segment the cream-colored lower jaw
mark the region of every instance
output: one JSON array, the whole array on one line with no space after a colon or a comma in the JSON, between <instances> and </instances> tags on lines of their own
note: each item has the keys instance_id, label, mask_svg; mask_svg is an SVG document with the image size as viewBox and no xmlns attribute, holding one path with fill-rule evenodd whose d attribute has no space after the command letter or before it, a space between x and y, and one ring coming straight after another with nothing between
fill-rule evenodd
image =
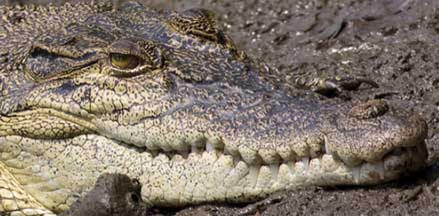
<instances>
[{"instance_id":1,"label":"cream-colored lower jaw","mask_svg":"<svg viewBox=\"0 0 439 216\"><path fill-rule=\"evenodd\" d=\"M382 160L370 163L366 162L351 168L329 154L325 154L319 157L268 165L249 165L243 161L236 161L232 156L213 152L204 152L200 154L191 153L187 159L175 160L171 159L171 163L166 163L161 167L163 172L153 175L143 175L140 180L144 185L142 189L142 197L145 202L155 205L168 206L181 206L189 204L212 202L248 202L262 198L277 191L295 187L311 185L325 186L346 185L370 185L393 180L411 171L420 169L424 164L426 157L426 151L424 143L414 147L406 148L399 148L387 154Z\"/></svg>"},{"instance_id":2,"label":"cream-colored lower jaw","mask_svg":"<svg viewBox=\"0 0 439 216\"><path fill-rule=\"evenodd\" d=\"M310 158L306 157L299 160L268 164L249 164L238 157L234 157L214 148L207 148L201 151L197 149L185 156L161 152L154 154L99 135L89 134L67 139L44 140L10 136L0 137L0 161L21 187L37 201L47 208L56 212L65 210L80 197L85 195L94 185L98 177L103 173L119 173L126 174L132 178L138 178L142 186L142 199L149 204L159 206L180 206L211 202L250 202L267 196L271 193L289 188L307 185L339 185L372 184L388 181L397 178L407 171L419 169L423 164L426 157L425 144L420 144L415 147L398 149L386 155L382 162L364 163L356 167L349 167L328 153Z\"/></svg>"}]
</instances>

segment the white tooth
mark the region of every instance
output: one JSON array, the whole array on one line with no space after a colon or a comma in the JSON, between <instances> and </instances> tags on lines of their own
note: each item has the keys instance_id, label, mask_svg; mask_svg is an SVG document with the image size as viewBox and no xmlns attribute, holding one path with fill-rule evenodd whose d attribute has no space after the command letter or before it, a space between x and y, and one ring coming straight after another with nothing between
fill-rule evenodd
<instances>
[{"instance_id":1,"label":"white tooth","mask_svg":"<svg viewBox=\"0 0 439 216\"><path fill-rule=\"evenodd\" d=\"M214 149L214 145L213 147L212 143L208 142L206 144L206 151L208 152L212 152Z\"/></svg>"},{"instance_id":2,"label":"white tooth","mask_svg":"<svg viewBox=\"0 0 439 216\"><path fill-rule=\"evenodd\" d=\"M303 157L305 158L301 158L303 159L301 160L304 166L304 173L306 174L308 172L309 166L309 161L310 161L309 157Z\"/></svg>"},{"instance_id":3,"label":"white tooth","mask_svg":"<svg viewBox=\"0 0 439 216\"><path fill-rule=\"evenodd\" d=\"M384 163L381 159L381 161L374 163L373 164L373 165L375 169L378 173L381 180L383 180L385 176L384 173L385 175L384 171L385 173L384 168Z\"/></svg>"},{"instance_id":4,"label":"white tooth","mask_svg":"<svg viewBox=\"0 0 439 216\"><path fill-rule=\"evenodd\" d=\"M360 179L361 169L361 164L360 166L356 166L351 169L353 170L351 170L354 181L354 183L358 184Z\"/></svg>"},{"instance_id":5,"label":"white tooth","mask_svg":"<svg viewBox=\"0 0 439 216\"><path fill-rule=\"evenodd\" d=\"M279 164L271 164L270 167L270 169L272 176L273 181L277 181L277 179L279 171Z\"/></svg>"},{"instance_id":6,"label":"white tooth","mask_svg":"<svg viewBox=\"0 0 439 216\"><path fill-rule=\"evenodd\" d=\"M254 187L256 186L259 174L260 168L260 166L258 165L253 165L249 167L249 177L251 186Z\"/></svg>"},{"instance_id":7,"label":"white tooth","mask_svg":"<svg viewBox=\"0 0 439 216\"><path fill-rule=\"evenodd\" d=\"M326 135L324 135L324 140L325 152L326 154L330 154L329 146L329 142Z\"/></svg>"},{"instance_id":8,"label":"white tooth","mask_svg":"<svg viewBox=\"0 0 439 216\"><path fill-rule=\"evenodd\" d=\"M213 138L208 139L206 145L206 150L209 151L209 149L213 150L217 150L223 152L225 147L224 148L224 143L221 138L215 137L211 137Z\"/></svg>"}]
</instances>

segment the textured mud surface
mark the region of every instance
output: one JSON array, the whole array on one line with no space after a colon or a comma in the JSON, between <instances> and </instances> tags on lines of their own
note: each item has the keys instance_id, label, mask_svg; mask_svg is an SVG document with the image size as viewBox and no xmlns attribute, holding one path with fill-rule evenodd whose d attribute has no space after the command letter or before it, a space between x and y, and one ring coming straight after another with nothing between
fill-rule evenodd
<instances>
[{"instance_id":1,"label":"textured mud surface","mask_svg":"<svg viewBox=\"0 0 439 216\"><path fill-rule=\"evenodd\" d=\"M428 120L430 132L427 143L430 156L426 170L399 181L379 186L367 188L304 188L290 191L273 196L271 204L262 203L245 208L239 207L223 207L211 205L190 208L179 211L177 215L233 215L237 214L260 215L421 215L439 215L439 123L439 49L437 45L439 41L439 2L435 0L377 0L373 1L357 0L317 1L308 0L240 1L178 1L166 4L156 1L158 7L171 7L178 10L193 7L204 7L215 11L220 24L231 36L237 45L253 57L263 60L285 73L310 74L317 76L333 75L346 76L362 76L375 80L381 86L375 89L363 88L348 95L353 100L364 100L376 98L383 98L416 111Z\"/></svg>"},{"instance_id":2,"label":"textured mud surface","mask_svg":"<svg viewBox=\"0 0 439 216\"><path fill-rule=\"evenodd\" d=\"M274 195L270 200L248 206L224 206L206 205L179 210L153 209L147 214L160 215L234 215L238 214L255 215L418 215L439 215L439 46L439 1L435 0L300 0L244 1L225 0L219 1L210 0L206 1L196 0L175 1L145 0L145 4L154 7L180 10L193 7L204 7L214 11L221 27L232 37L237 45L251 56L263 60L286 74L305 74L319 76L363 76L374 80L381 86L377 88L361 88L342 97L343 100L362 101L375 98L383 98L419 113L428 121L429 128L428 149L430 154L427 168L402 180L384 185L366 188L351 187L335 188L302 188Z\"/></svg>"}]
</instances>

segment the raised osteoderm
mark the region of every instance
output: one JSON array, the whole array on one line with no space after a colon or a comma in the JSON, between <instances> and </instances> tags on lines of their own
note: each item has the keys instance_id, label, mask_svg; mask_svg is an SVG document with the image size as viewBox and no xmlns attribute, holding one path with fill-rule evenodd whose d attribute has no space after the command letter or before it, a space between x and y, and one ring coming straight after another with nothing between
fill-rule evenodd
<instances>
[{"instance_id":1,"label":"raised osteoderm","mask_svg":"<svg viewBox=\"0 0 439 216\"><path fill-rule=\"evenodd\" d=\"M388 105L385 101L374 100L356 104L319 99L312 94L296 95L290 83L277 82L276 77L282 76L247 57L244 52L237 49L229 37L217 28L210 12L202 9L193 9L180 12L151 10L135 3L126 3L115 12L109 5L93 4L65 5L61 7L0 6L0 151L0 212L32 214L64 211L92 187L102 173L121 173L138 179L142 187L142 200L148 204L160 206L179 206L209 202L246 202L262 198L273 192L303 185L359 185L386 182L423 166L427 154L424 142L427 131L426 123L416 115Z\"/></svg>"}]
</instances>

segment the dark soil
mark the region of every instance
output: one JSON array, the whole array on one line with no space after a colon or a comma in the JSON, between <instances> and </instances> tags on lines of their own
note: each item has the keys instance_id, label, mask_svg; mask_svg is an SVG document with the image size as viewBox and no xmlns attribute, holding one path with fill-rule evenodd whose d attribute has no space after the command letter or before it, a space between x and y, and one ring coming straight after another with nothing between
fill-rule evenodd
<instances>
[{"instance_id":1,"label":"dark soil","mask_svg":"<svg viewBox=\"0 0 439 216\"><path fill-rule=\"evenodd\" d=\"M246 50L249 55L267 62L284 73L308 76L364 76L379 83L380 88L362 88L349 94L353 100L364 100L376 98L382 98L419 113L428 121L429 133L427 142L429 155L427 168L404 179L383 185L365 188L360 187L324 188L313 187L297 189L274 195L271 201L248 206L226 206L208 205L184 209L174 214L181 215L235 215L239 214L252 215L439 215L439 31L439 1L435 0L264 0L241 1L229 0L215 1L187 0L168 3L159 0L147 2L151 6L181 10L193 7L201 7L210 9L216 13L218 25L230 35L239 48ZM168 214L165 210L154 210L157 215Z\"/></svg>"},{"instance_id":2,"label":"dark soil","mask_svg":"<svg viewBox=\"0 0 439 216\"><path fill-rule=\"evenodd\" d=\"M361 76L374 80L379 84L380 88L369 88L365 86L356 91L349 92L352 101L381 98L419 113L427 120L429 128L428 145L429 157L426 169L401 180L374 187L301 188L274 195L268 200L246 206L229 206L207 205L171 211L167 209L153 209L149 213L155 215L345 215L439 215L439 46L439 1L435 0L250 0L246 1L226 0L186 0L182 1L144 0L145 5L153 7L181 10L194 7L208 8L216 13L218 25L230 35L240 49L246 50L249 56L265 61L285 74L293 74L307 76Z\"/></svg>"}]
</instances>

